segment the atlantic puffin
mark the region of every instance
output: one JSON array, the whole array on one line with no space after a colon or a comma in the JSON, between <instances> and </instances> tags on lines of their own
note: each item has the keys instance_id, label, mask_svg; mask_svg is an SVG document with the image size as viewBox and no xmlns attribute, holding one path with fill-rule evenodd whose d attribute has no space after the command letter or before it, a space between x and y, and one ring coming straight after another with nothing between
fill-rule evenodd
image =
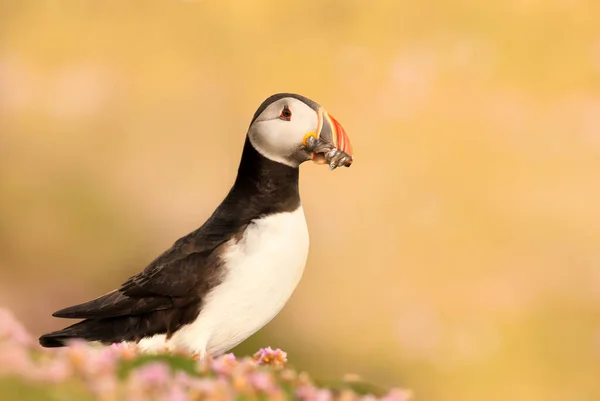
<instances>
[{"instance_id":1,"label":"atlantic puffin","mask_svg":"<svg viewBox=\"0 0 600 401\"><path fill-rule=\"evenodd\" d=\"M304 270L309 249L309 235L299 194L299 166L306 161L329 165L331 169L341 166L349 167L353 161L352 145L340 123L315 102L301 95L290 93L280 93L268 97L255 112L247 132L235 182L222 202L201 227L178 240L149 264L144 270L128 279L117 289L90 301L65 308L53 313L54 317L83 320L61 330L42 335L38 340L43 347L62 347L77 339L105 344L122 343L135 344L143 352L177 350L191 353L199 357L214 357L227 352L270 322L285 305L298 285Z\"/></svg>"}]
</instances>

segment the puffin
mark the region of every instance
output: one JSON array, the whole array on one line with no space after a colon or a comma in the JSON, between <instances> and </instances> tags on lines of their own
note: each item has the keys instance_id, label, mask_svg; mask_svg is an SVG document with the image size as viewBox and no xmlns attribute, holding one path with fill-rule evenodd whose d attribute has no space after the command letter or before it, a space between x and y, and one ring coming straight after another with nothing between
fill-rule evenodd
<instances>
[{"instance_id":1,"label":"puffin","mask_svg":"<svg viewBox=\"0 0 600 401\"><path fill-rule=\"evenodd\" d=\"M59 310L52 316L67 319L84 319L63 329L42 335L38 340L42 347L66 347L74 340L97 342L107 345L118 343L132 344L143 352L183 351L199 357L215 357L225 353L265 326L280 312L295 290L305 269L309 248L309 234L299 193L299 166L307 161L329 165L330 169L351 165L354 157L351 143L341 124L319 104L301 95L292 93L278 93L267 98L257 109L248 128L236 177L231 189L209 218L196 230L182 237L137 274L125 280L120 287L95 299Z\"/></svg>"}]
</instances>

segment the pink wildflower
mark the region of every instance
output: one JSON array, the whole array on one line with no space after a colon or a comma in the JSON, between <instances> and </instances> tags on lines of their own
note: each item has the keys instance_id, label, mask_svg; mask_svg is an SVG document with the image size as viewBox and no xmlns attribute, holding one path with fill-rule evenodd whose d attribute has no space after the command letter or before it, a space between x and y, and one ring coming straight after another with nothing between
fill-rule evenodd
<instances>
[{"instance_id":1,"label":"pink wildflower","mask_svg":"<svg viewBox=\"0 0 600 401\"><path fill-rule=\"evenodd\" d=\"M110 346L97 346L81 341L71 341L68 347L57 350L40 349L31 347L32 339L9 311L0 308L0 374L17 375L28 381L43 383L79 382L96 401L112 401L122 398L132 401L164 400L169 401L186 401L204 399L230 401L246 395L253 399L265 396L272 401L284 401L287 396L280 384L285 382L285 387L292 386L298 399L305 401L367 401L378 401L374 395L357 396L351 389L345 389L335 396L330 390L315 387L307 374L287 367L275 373L273 369L266 369L259 365L265 365L275 368L282 368L287 361L287 354L279 349L262 348L252 356L237 360L233 354L227 354L215 359L208 357L197 362L197 370L208 375L199 378L180 371L172 373L169 365L159 362L146 364L133 370L124 384L118 381L117 368L120 360L130 360L140 354L136 347L123 343ZM393 388L379 401L408 401L411 397L411 392ZM349 382L358 380L357 375L347 375L344 379Z\"/></svg>"},{"instance_id":2,"label":"pink wildflower","mask_svg":"<svg viewBox=\"0 0 600 401\"><path fill-rule=\"evenodd\" d=\"M248 372L255 371L257 368L257 363L254 358L255 357L245 357L238 360L238 364L237 371Z\"/></svg>"},{"instance_id":3,"label":"pink wildflower","mask_svg":"<svg viewBox=\"0 0 600 401\"><path fill-rule=\"evenodd\" d=\"M254 354L253 358L256 363L260 365L269 365L279 367L283 366L287 361L287 353L279 349L279 348L274 350L270 347L262 348Z\"/></svg>"},{"instance_id":4,"label":"pink wildflower","mask_svg":"<svg viewBox=\"0 0 600 401\"><path fill-rule=\"evenodd\" d=\"M212 369L215 373L223 375L231 375L234 368L239 364L233 353L231 353L220 356L212 361Z\"/></svg>"},{"instance_id":5,"label":"pink wildflower","mask_svg":"<svg viewBox=\"0 0 600 401\"><path fill-rule=\"evenodd\" d=\"M114 355L122 359L129 360L134 358L139 352L138 348L134 346L127 343L114 343L109 348Z\"/></svg>"},{"instance_id":6,"label":"pink wildflower","mask_svg":"<svg viewBox=\"0 0 600 401\"><path fill-rule=\"evenodd\" d=\"M163 399L166 391L172 385L169 381L172 377L169 366L161 362L153 362L141 366L131 372L127 384L127 395L126 399L130 401L143 401L155 399Z\"/></svg>"},{"instance_id":7,"label":"pink wildflower","mask_svg":"<svg viewBox=\"0 0 600 401\"><path fill-rule=\"evenodd\" d=\"M97 346L92 345L83 341L71 341L69 346L65 351L67 360L70 361L75 371L80 373L85 378L94 377L100 375L105 375L114 376L119 356L114 350L109 347Z\"/></svg>"}]
</instances>

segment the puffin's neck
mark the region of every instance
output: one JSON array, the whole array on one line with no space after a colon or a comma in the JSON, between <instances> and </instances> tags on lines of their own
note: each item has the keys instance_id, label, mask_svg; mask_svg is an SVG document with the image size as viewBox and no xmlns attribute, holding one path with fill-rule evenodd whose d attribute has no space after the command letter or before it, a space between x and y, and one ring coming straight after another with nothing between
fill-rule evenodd
<instances>
[{"instance_id":1,"label":"puffin's neck","mask_svg":"<svg viewBox=\"0 0 600 401\"><path fill-rule=\"evenodd\" d=\"M228 196L228 201L237 203L239 207L249 208L249 213L263 215L296 210L300 205L300 199L298 186L299 180L299 168L292 167L270 160L259 153L252 145L247 136L245 143L236 180Z\"/></svg>"}]
</instances>

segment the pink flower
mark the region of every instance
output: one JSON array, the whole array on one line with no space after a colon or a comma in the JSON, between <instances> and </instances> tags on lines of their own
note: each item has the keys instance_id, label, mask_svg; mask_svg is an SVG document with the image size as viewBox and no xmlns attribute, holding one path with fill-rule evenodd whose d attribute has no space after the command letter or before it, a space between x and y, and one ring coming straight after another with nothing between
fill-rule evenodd
<instances>
[{"instance_id":1,"label":"pink flower","mask_svg":"<svg viewBox=\"0 0 600 401\"><path fill-rule=\"evenodd\" d=\"M326 389L319 389L311 385L306 385L299 387L296 391L296 396L300 399L304 401L328 401L332 399L332 395L330 391Z\"/></svg>"},{"instance_id":2,"label":"pink flower","mask_svg":"<svg viewBox=\"0 0 600 401\"><path fill-rule=\"evenodd\" d=\"M124 359L133 359L139 352L138 348L133 345L126 343L116 343L109 346L110 351L117 357Z\"/></svg>"},{"instance_id":3,"label":"pink flower","mask_svg":"<svg viewBox=\"0 0 600 401\"><path fill-rule=\"evenodd\" d=\"M332 399L332 395L330 391L326 389L320 389L315 393L314 400L317 401L328 401Z\"/></svg>"},{"instance_id":4,"label":"pink flower","mask_svg":"<svg viewBox=\"0 0 600 401\"><path fill-rule=\"evenodd\" d=\"M114 350L109 347L99 346L95 346L83 341L77 340L69 343L69 347L65 350L67 358L71 363L74 369L79 372L85 377L91 377L99 375L114 375L118 359L118 355Z\"/></svg>"},{"instance_id":5,"label":"pink flower","mask_svg":"<svg viewBox=\"0 0 600 401\"><path fill-rule=\"evenodd\" d=\"M381 398L381 401L407 401L411 399L412 399L412 393L411 391L402 389L395 388L393 389L392 389L385 395Z\"/></svg>"},{"instance_id":6,"label":"pink flower","mask_svg":"<svg viewBox=\"0 0 600 401\"><path fill-rule=\"evenodd\" d=\"M142 366L135 370L132 374L134 377L136 382L145 387L148 386L160 386L166 383L171 376L170 368L165 364L161 362L153 362Z\"/></svg>"},{"instance_id":7,"label":"pink flower","mask_svg":"<svg viewBox=\"0 0 600 401\"><path fill-rule=\"evenodd\" d=\"M190 388L194 386L196 381L200 379L193 377L182 371L177 371L173 372L171 381L173 385L179 387L184 388Z\"/></svg>"},{"instance_id":8,"label":"pink flower","mask_svg":"<svg viewBox=\"0 0 600 401\"><path fill-rule=\"evenodd\" d=\"M67 380L73 373L72 366L65 359L59 358L54 358L50 363L34 367L28 371L28 377L33 380L54 383L60 383Z\"/></svg>"},{"instance_id":9,"label":"pink flower","mask_svg":"<svg viewBox=\"0 0 600 401\"><path fill-rule=\"evenodd\" d=\"M31 363L28 351L24 348L16 346L0 345L0 374L14 373L19 374L24 374L30 369Z\"/></svg>"},{"instance_id":10,"label":"pink flower","mask_svg":"<svg viewBox=\"0 0 600 401\"><path fill-rule=\"evenodd\" d=\"M252 356L255 362L260 365L271 365L276 367L280 367L284 365L287 361L287 353L279 349L279 348L274 350L270 347L262 348Z\"/></svg>"},{"instance_id":11,"label":"pink flower","mask_svg":"<svg viewBox=\"0 0 600 401\"><path fill-rule=\"evenodd\" d=\"M64 383L85 385L88 395L99 401L111 401L122 398L132 401L162 400L169 401L185 401L203 399L230 401L245 396L255 398L265 396L272 401L282 401L288 398L281 386L294 388L296 397L304 401L364 401L378 401L374 395L359 396L350 389L343 390L334 397L332 391L315 387L307 374L288 368L279 370L287 361L287 354L280 349L262 348L251 357L236 359L233 354L227 354L215 359L208 358L198 361L197 368L205 377L191 376L182 371L172 372L168 364L161 362L148 363L133 370L124 384L118 380L117 367L121 360L129 360L140 354L137 348L125 343L108 346L96 346L83 341L70 341L68 347L56 350L39 349L30 346L32 338L8 310L0 309L0 374L18 375L25 380L44 383ZM411 397L411 392L400 389L392 389L379 401L408 401ZM350 376L345 379L350 382L358 378Z\"/></svg>"},{"instance_id":12,"label":"pink flower","mask_svg":"<svg viewBox=\"0 0 600 401\"><path fill-rule=\"evenodd\" d=\"M63 350L59 350L66 353L66 357L71 363L75 370L83 372L87 372L89 357L89 346L86 342L79 340L73 340L68 343L68 347Z\"/></svg>"},{"instance_id":13,"label":"pink flower","mask_svg":"<svg viewBox=\"0 0 600 401\"><path fill-rule=\"evenodd\" d=\"M93 361L94 365L93 369L96 374L114 374L116 367L118 361L119 355L111 349L107 347L99 350L94 356Z\"/></svg>"},{"instance_id":14,"label":"pink flower","mask_svg":"<svg viewBox=\"0 0 600 401\"><path fill-rule=\"evenodd\" d=\"M269 392L274 389L275 385L272 374L262 371L260 372L254 372L249 376L249 380L253 387L257 390L265 392Z\"/></svg>"},{"instance_id":15,"label":"pink flower","mask_svg":"<svg viewBox=\"0 0 600 401\"><path fill-rule=\"evenodd\" d=\"M115 375L106 375L104 376L94 377L87 380L88 387L93 394L100 400L107 400L114 399L117 391L118 385L117 379Z\"/></svg>"},{"instance_id":16,"label":"pink flower","mask_svg":"<svg viewBox=\"0 0 600 401\"><path fill-rule=\"evenodd\" d=\"M14 343L18 345L32 345L32 338L31 336L20 322L18 322L12 312L4 308L0 308L0 341L4 341Z\"/></svg>"},{"instance_id":17,"label":"pink flower","mask_svg":"<svg viewBox=\"0 0 600 401\"><path fill-rule=\"evenodd\" d=\"M231 375L234 368L239 364L233 353L231 353L220 356L212 361L212 369L215 373L223 375Z\"/></svg>"},{"instance_id":18,"label":"pink flower","mask_svg":"<svg viewBox=\"0 0 600 401\"><path fill-rule=\"evenodd\" d=\"M187 380L187 387L193 392L206 395L211 394L215 392L217 388L217 381L213 379L205 378L190 378L189 376L185 375L189 380Z\"/></svg>"}]
</instances>

